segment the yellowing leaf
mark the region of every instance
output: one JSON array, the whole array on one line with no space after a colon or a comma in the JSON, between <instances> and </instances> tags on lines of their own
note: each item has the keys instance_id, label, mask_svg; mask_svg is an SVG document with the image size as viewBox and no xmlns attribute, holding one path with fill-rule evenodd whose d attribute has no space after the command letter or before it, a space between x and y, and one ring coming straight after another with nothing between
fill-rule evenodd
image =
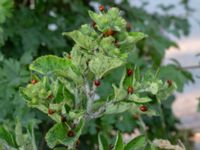
<instances>
[{"instance_id":1,"label":"yellowing leaf","mask_svg":"<svg viewBox=\"0 0 200 150\"><path fill-rule=\"evenodd\" d=\"M71 62L69 60L55 56L51 55L48 55L40 57L33 62L30 66L30 70L32 70L42 74L45 74L54 72L68 69L71 65Z\"/></svg>"},{"instance_id":2,"label":"yellowing leaf","mask_svg":"<svg viewBox=\"0 0 200 150\"><path fill-rule=\"evenodd\" d=\"M114 58L102 55L103 54L99 54L95 56L94 57L89 63L89 67L92 73L93 72L96 76L98 78L104 77L102 76L109 71L118 67L122 66L124 63L123 61L118 58Z\"/></svg>"},{"instance_id":3,"label":"yellowing leaf","mask_svg":"<svg viewBox=\"0 0 200 150\"><path fill-rule=\"evenodd\" d=\"M76 45L77 43L79 47L86 49L89 51L91 51L95 48L97 44L96 42L92 37L88 36L77 30L70 32L66 32L62 34L65 35L66 35L72 38L76 43Z\"/></svg>"}]
</instances>

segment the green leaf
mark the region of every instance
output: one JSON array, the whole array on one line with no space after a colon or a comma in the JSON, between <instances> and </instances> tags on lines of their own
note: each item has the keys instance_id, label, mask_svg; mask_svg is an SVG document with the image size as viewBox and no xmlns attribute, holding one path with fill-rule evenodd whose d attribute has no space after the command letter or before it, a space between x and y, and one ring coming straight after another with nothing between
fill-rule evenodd
<instances>
[{"instance_id":1,"label":"green leaf","mask_svg":"<svg viewBox=\"0 0 200 150\"><path fill-rule=\"evenodd\" d=\"M6 129L7 128L1 125L0 128L0 139L1 139L6 142L7 142L8 145L13 147L17 148L17 145L14 137L11 132Z\"/></svg>"},{"instance_id":2,"label":"green leaf","mask_svg":"<svg viewBox=\"0 0 200 150\"><path fill-rule=\"evenodd\" d=\"M30 66L30 70L32 70L44 75L48 75L49 74L54 73L58 76L63 76L72 79L75 83L80 84L82 84L83 80L79 74L79 72L77 68L73 65L72 66L71 60L55 56L51 55L46 55L48 56L44 56L40 57L33 62Z\"/></svg>"},{"instance_id":3,"label":"green leaf","mask_svg":"<svg viewBox=\"0 0 200 150\"><path fill-rule=\"evenodd\" d=\"M48 108L45 106L41 104L40 105L36 105L31 107L36 108L43 112L43 113L48 114ZM56 113L54 113L50 115L47 115L53 120L56 122L60 122L60 115Z\"/></svg>"},{"instance_id":4,"label":"green leaf","mask_svg":"<svg viewBox=\"0 0 200 150\"><path fill-rule=\"evenodd\" d=\"M103 54L99 54L95 56L94 57L89 63L89 67L91 71L95 74L97 78L101 78L102 77L109 71L111 71L111 70L121 66L125 63L124 62L118 58L114 58L102 55ZM102 62L103 60L103 64Z\"/></svg>"},{"instance_id":5,"label":"green leaf","mask_svg":"<svg viewBox=\"0 0 200 150\"><path fill-rule=\"evenodd\" d=\"M98 133L98 140L99 146L99 150L105 150L109 149L109 147L107 139L103 136L104 135L100 133L99 135Z\"/></svg>"},{"instance_id":6,"label":"green leaf","mask_svg":"<svg viewBox=\"0 0 200 150\"><path fill-rule=\"evenodd\" d=\"M114 43L115 39L112 37L110 36L108 37L101 38L103 39L101 40L99 46L100 44L100 46L104 51L108 51L109 53L110 49L114 49L115 47L113 43Z\"/></svg>"},{"instance_id":7,"label":"green leaf","mask_svg":"<svg viewBox=\"0 0 200 150\"><path fill-rule=\"evenodd\" d=\"M159 89L158 84L154 82L150 84L149 89L151 93L155 95L155 93L156 95Z\"/></svg>"},{"instance_id":8,"label":"green leaf","mask_svg":"<svg viewBox=\"0 0 200 150\"><path fill-rule=\"evenodd\" d=\"M45 137L46 140L48 145L50 148L54 148L56 145L63 144L63 145L71 147L78 139L81 134L84 124L83 120L80 120L79 124L77 126L73 131L75 134L75 136L73 137L68 137L67 132L68 134L69 128L67 126L62 123L58 123L53 126L47 133Z\"/></svg>"},{"instance_id":9,"label":"green leaf","mask_svg":"<svg viewBox=\"0 0 200 150\"><path fill-rule=\"evenodd\" d=\"M67 70L70 66L71 68L71 64L70 60L69 60L55 56L51 55L48 55L40 57L33 62L30 66L29 69L35 71L44 75L45 74L51 73L56 71L60 71Z\"/></svg>"},{"instance_id":10,"label":"green leaf","mask_svg":"<svg viewBox=\"0 0 200 150\"><path fill-rule=\"evenodd\" d=\"M106 107L106 111L105 114L114 114L121 113L127 110L132 109L137 109L137 107L134 103L130 103L122 102L122 101L114 104L111 104Z\"/></svg>"},{"instance_id":11,"label":"green leaf","mask_svg":"<svg viewBox=\"0 0 200 150\"><path fill-rule=\"evenodd\" d=\"M129 100L133 101L137 103L147 103L153 100L147 97L141 97L141 98L134 94L133 94L129 96Z\"/></svg>"},{"instance_id":12,"label":"green leaf","mask_svg":"<svg viewBox=\"0 0 200 150\"><path fill-rule=\"evenodd\" d=\"M0 3L0 24L4 22L5 22L6 18L10 16L11 16L11 9L13 6L14 2L9 0L1 0Z\"/></svg>"},{"instance_id":13,"label":"green leaf","mask_svg":"<svg viewBox=\"0 0 200 150\"><path fill-rule=\"evenodd\" d=\"M143 148L145 145L146 141L145 136L141 135L142 136L139 136L135 138L126 144L125 148L123 149L126 150L135 150L141 148Z\"/></svg>"},{"instance_id":14,"label":"green leaf","mask_svg":"<svg viewBox=\"0 0 200 150\"><path fill-rule=\"evenodd\" d=\"M145 150L157 150L153 144L147 144L144 149Z\"/></svg>"},{"instance_id":15,"label":"green leaf","mask_svg":"<svg viewBox=\"0 0 200 150\"><path fill-rule=\"evenodd\" d=\"M62 123L58 123L54 125L47 133L45 137L46 140L49 147L52 148L56 146L56 145L61 143L67 136L67 134L68 128Z\"/></svg>"},{"instance_id":16,"label":"green leaf","mask_svg":"<svg viewBox=\"0 0 200 150\"><path fill-rule=\"evenodd\" d=\"M114 91L115 97L114 99L117 100L121 100L125 99L127 95L127 91L122 87L118 88L113 84Z\"/></svg>"},{"instance_id":17,"label":"green leaf","mask_svg":"<svg viewBox=\"0 0 200 150\"><path fill-rule=\"evenodd\" d=\"M115 150L124 150L124 145L122 136L120 132L118 132L118 133L115 144L114 149Z\"/></svg>"},{"instance_id":18,"label":"green leaf","mask_svg":"<svg viewBox=\"0 0 200 150\"><path fill-rule=\"evenodd\" d=\"M84 73L84 72L88 67L87 63L91 58L92 56L84 52L83 51L78 45L74 45L73 49L72 47L71 55L72 59L71 59L73 64L78 68L79 68L80 72Z\"/></svg>"},{"instance_id":19,"label":"green leaf","mask_svg":"<svg viewBox=\"0 0 200 150\"><path fill-rule=\"evenodd\" d=\"M185 83L189 83L187 82L191 81L191 79L187 77L184 73L185 72L183 72L174 65L165 65L167 66L162 66L160 69L159 73L159 77L165 80L165 81L169 80L173 80L177 85L178 89L178 91L182 91Z\"/></svg>"},{"instance_id":20,"label":"green leaf","mask_svg":"<svg viewBox=\"0 0 200 150\"><path fill-rule=\"evenodd\" d=\"M16 141L19 146L22 146L24 143L25 142L24 139L23 135L22 130L21 124L19 120L17 120L15 128Z\"/></svg>"},{"instance_id":21,"label":"green leaf","mask_svg":"<svg viewBox=\"0 0 200 150\"><path fill-rule=\"evenodd\" d=\"M88 36L84 34L77 30L70 32L66 32L62 34L70 37L75 41L78 46L87 50L90 51L94 50L97 45L96 41L90 36Z\"/></svg>"},{"instance_id":22,"label":"green leaf","mask_svg":"<svg viewBox=\"0 0 200 150\"><path fill-rule=\"evenodd\" d=\"M122 18L120 14L120 10L117 8L111 7L113 8L111 8L106 12L108 13L103 13L97 14L91 11L89 11L89 14L93 21L96 22L97 29L102 32L103 32L109 29L112 29L116 31L121 31L125 30L126 25L126 21Z\"/></svg>"},{"instance_id":23,"label":"green leaf","mask_svg":"<svg viewBox=\"0 0 200 150\"><path fill-rule=\"evenodd\" d=\"M147 36L147 35L141 32L129 32L129 36L127 37L127 41L130 43L134 42L135 43L149 36Z\"/></svg>"},{"instance_id":24,"label":"green leaf","mask_svg":"<svg viewBox=\"0 0 200 150\"><path fill-rule=\"evenodd\" d=\"M70 150L68 148L58 147L57 147L52 150Z\"/></svg>"}]
</instances>

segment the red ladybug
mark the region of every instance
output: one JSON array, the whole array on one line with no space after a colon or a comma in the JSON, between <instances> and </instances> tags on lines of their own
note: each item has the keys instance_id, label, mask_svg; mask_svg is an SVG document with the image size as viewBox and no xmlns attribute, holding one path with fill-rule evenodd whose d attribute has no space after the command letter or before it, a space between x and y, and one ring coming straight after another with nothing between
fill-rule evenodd
<instances>
[{"instance_id":1,"label":"red ladybug","mask_svg":"<svg viewBox=\"0 0 200 150\"><path fill-rule=\"evenodd\" d=\"M118 42L119 41L115 41L115 43L114 43L117 48L121 47L120 46Z\"/></svg>"},{"instance_id":2,"label":"red ladybug","mask_svg":"<svg viewBox=\"0 0 200 150\"><path fill-rule=\"evenodd\" d=\"M48 99L53 99L54 97L52 94L48 96Z\"/></svg>"},{"instance_id":3,"label":"red ladybug","mask_svg":"<svg viewBox=\"0 0 200 150\"><path fill-rule=\"evenodd\" d=\"M131 117L135 120L138 120L139 118L139 116L137 115L133 115L133 117Z\"/></svg>"},{"instance_id":4,"label":"red ladybug","mask_svg":"<svg viewBox=\"0 0 200 150\"><path fill-rule=\"evenodd\" d=\"M102 5L100 5L99 8L100 11L104 11L105 9L106 8Z\"/></svg>"},{"instance_id":5,"label":"red ladybug","mask_svg":"<svg viewBox=\"0 0 200 150\"><path fill-rule=\"evenodd\" d=\"M111 29L109 29L103 33L105 37L106 36L111 36L115 34L115 32Z\"/></svg>"},{"instance_id":6,"label":"red ladybug","mask_svg":"<svg viewBox=\"0 0 200 150\"><path fill-rule=\"evenodd\" d=\"M131 24L128 22L126 26L126 30L129 31L131 30Z\"/></svg>"},{"instance_id":7,"label":"red ladybug","mask_svg":"<svg viewBox=\"0 0 200 150\"><path fill-rule=\"evenodd\" d=\"M70 53L69 55L68 53L67 58L70 59L72 58Z\"/></svg>"},{"instance_id":8,"label":"red ladybug","mask_svg":"<svg viewBox=\"0 0 200 150\"><path fill-rule=\"evenodd\" d=\"M77 148L80 144L80 142L79 138L76 142L76 146Z\"/></svg>"},{"instance_id":9,"label":"red ladybug","mask_svg":"<svg viewBox=\"0 0 200 150\"><path fill-rule=\"evenodd\" d=\"M67 121L66 117L62 115L61 118L61 122L66 122Z\"/></svg>"},{"instance_id":10,"label":"red ladybug","mask_svg":"<svg viewBox=\"0 0 200 150\"><path fill-rule=\"evenodd\" d=\"M54 111L52 109L48 109L48 114L50 115L54 114Z\"/></svg>"},{"instance_id":11,"label":"red ladybug","mask_svg":"<svg viewBox=\"0 0 200 150\"><path fill-rule=\"evenodd\" d=\"M30 82L33 84L36 84L38 81L34 79Z\"/></svg>"},{"instance_id":12,"label":"red ladybug","mask_svg":"<svg viewBox=\"0 0 200 150\"><path fill-rule=\"evenodd\" d=\"M96 87L100 86L100 84L101 84L99 80L95 80L94 83Z\"/></svg>"},{"instance_id":13,"label":"red ladybug","mask_svg":"<svg viewBox=\"0 0 200 150\"><path fill-rule=\"evenodd\" d=\"M96 22L92 21L92 27L96 29Z\"/></svg>"},{"instance_id":14,"label":"red ladybug","mask_svg":"<svg viewBox=\"0 0 200 150\"><path fill-rule=\"evenodd\" d=\"M133 70L131 69L127 69L127 75L130 76L133 74Z\"/></svg>"},{"instance_id":15,"label":"red ladybug","mask_svg":"<svg viewBox=\"0 0 200 150\"><path fill-rule=\"evenodd\" d=\"M70 137L74 137L75 135L74 131L70 130L69 130L67 134L69 138Z\"/></svg>"},{"instance_id":16,"label":"red ladybug","mask_svg":"<svg viewBox=\"0 0 200 150\"><path fill-rule=\"evenodd\" d=\"M141 107L140 105L140 110L143 112L145 112L149 109L145 106L143 104Z\"/></svg>"},{"instance_id":17,"label":"red ladybug","mask_svg":"<svg viewBox=\"0 0 200 150\"><path fill-rule=\"evenodd\" d=\"M171 86L173 82L172 80L167 80L168 86Z\"/></svg>"},{"instance_id":18,"label":"red ladybug","mask_svg":"<svg viewBox=\"0 0 200 150\"><path fill-rule=\"evenodd\" d=\"M128 94L132 94L134 91L133 87L129 86L127 90Z\"/></svg>"}]
</instances>

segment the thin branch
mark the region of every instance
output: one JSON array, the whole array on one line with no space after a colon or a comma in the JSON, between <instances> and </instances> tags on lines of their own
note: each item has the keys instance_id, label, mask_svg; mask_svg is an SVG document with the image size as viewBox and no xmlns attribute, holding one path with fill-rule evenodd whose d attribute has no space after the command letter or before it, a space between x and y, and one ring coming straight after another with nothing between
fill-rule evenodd
<instances>
[{"instance_id":1,"label":"thin branch","mask_svg":"<svg viewBox=\"0 0 200 150\"><path fill-rule=\"evenodd\" d=\"M184 66L179 68L183 69L187 69L185 70L190 69L200 69L200 65L194 65L192 66Z\"/></svg>"},{"instance_id":2,"label":"thin branch","mask_svg":"<svg viewBox=\"0 0 200 150\"><path fill-rule=\"evenodd\" d=\"M106 108L111 104L115 102L113 100L111 101L108 102L108 101L102 106L94 113L89 116L88 115L88 119L95 119L101 117L106 110Z\"/></svg>"},{"instance_id":3,"label":"thin branch","mask_svg":"<svg viewBox=\"0 0 200 150\"><path fill-rule=\"evenodd\" d=\"M139 122L141 126L140 130L141 129L142 134L145 134L143 135L147 138L145 139L148 139L148 136L146 130L146 126L141 116L139 116L138 120L139 118Z\"/></svg>"}]
</instances>

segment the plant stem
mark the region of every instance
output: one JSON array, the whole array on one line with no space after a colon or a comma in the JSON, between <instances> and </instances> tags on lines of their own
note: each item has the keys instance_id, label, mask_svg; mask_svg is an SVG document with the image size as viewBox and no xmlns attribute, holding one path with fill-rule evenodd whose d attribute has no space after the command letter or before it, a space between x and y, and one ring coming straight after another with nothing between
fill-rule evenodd
<instances>
[{"instance_id":1,"label":"plant stem","mask_svg":"<svg viewBox=\"0 0 200 150\"><path fill-rule=\"evenodd\" d=\"M92 107L94 96L93 97L94 93L90 90L90 88L89 84L86 78L84 78L84 80L85 84L84 82L85 86L84 84L85 89L84 89L87 99L87 114L91 114L92 110Z\"/></svg>"},{"instance_id":2,"label":"plant stem","mask_svg":"<svg viewBox=\"0 0 200 150\"><path fill-rule=\"evenodd\" d=\"M104 105L100 107L97 111L89 116L89 119L93 119L98 118L103 115L103 114L106 110L106 107L114 102L112 101L107 102L109 101L107 101Z\"/></svg>"},{"instance_id":3,"label":"plant stem","mask_svg":"<svg viewBox=\"0 0 200 150\"><path fill-rule=\"evenodd\" d=\"M167 128L166 127L165 122L164 113L161 106L161 102L158 98L157 102L158 101L160 112L161 114L160 115L163 129Z\"/></svg>"},{"instance_id":4,"label":"plant stem","mask_svg":"<svg viewBox=\"0 0 200 150\"><path fill-rule=\"evenodd\" d=\"M79 103L80 103L78 92L78 89L76 87L75 92L75 108L77 108Z\"/></svg>"},{"instance_id":5,"label":"plant stem","mask_svg":"<svg viewBox=\"0 0 200 150\"><path fill-rule=\"evenodd\" d=\"M146 126L145 123L143 122L145 121L143 121L141 116L139 116L139 119L138 117L141 127L141 129L147 140L148 138L147 133L146 132L146 128L145 130Z\"/></svg>"},{"instance_id":6,"label":"plant stem","mask_svg":"<svg viewBox=\"0 0 200 150\"><path fill-rule=\"evenodd\" d=\"M184 66L180 68L182 69L200 69L200 65L195 65L191 66Z\"/></svg>"}]
</instances>

